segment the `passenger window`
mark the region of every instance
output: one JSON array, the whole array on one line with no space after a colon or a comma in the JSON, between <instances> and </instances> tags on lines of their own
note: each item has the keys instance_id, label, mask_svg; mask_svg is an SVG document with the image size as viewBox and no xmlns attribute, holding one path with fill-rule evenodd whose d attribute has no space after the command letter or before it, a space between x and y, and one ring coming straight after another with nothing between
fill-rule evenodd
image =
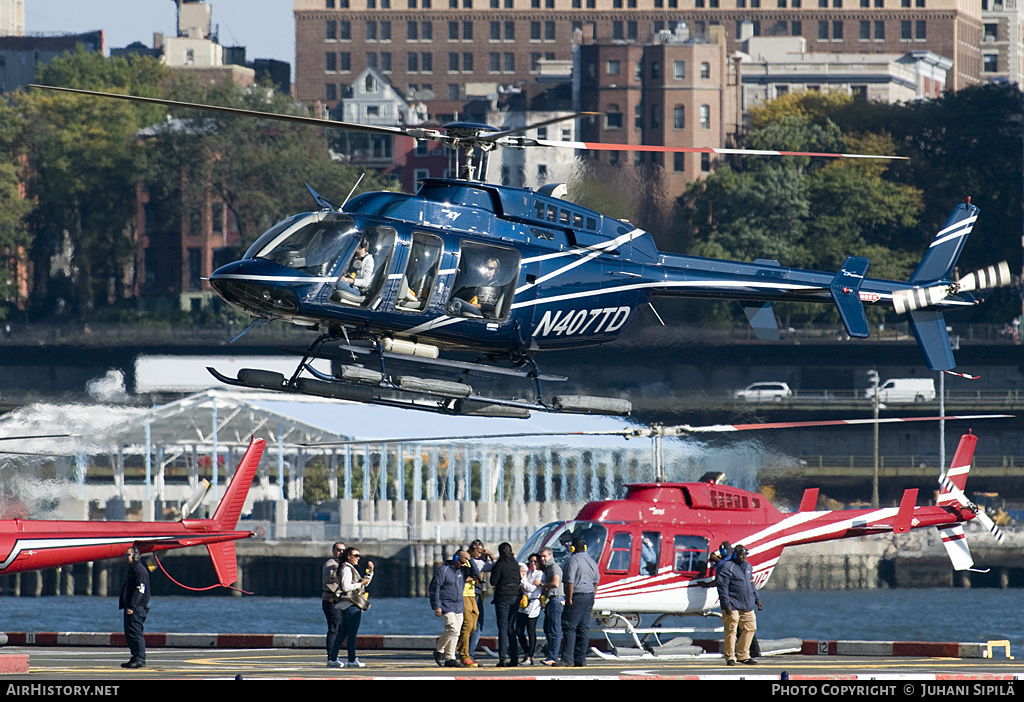
<instances>
[{"instance_id":1,"label":"passenger window","mask_svg":"<svg viewBox=\"0 0 1024 702\"><path fill-rule=\"evenodd\" d=\"M698 536L682 535L676 535L674 539L674 560L673 571L683 573L693 573L703 575L707 568L708 548L708 542L706 538Z\"/></svg>"},{"instance_id":2,"label":"passenger window","mask_svg":"<svg viewBox=\"0 0 1024 702\"><path fill-rule=\"evenodd\" d=\"M568 225L570 222L570 213L566 210L562 209L560 212L560 223Z\"/></svg>"},{"instance_id":3,"label":"passenger window","mask_svg":"<svg viewBox=\"0 0 1024 702\"><path fill-rule=\"evenodd\" d=\"M437 275L443 250L443 243L439 237L422 232L414 232L412 245L400 285L396 307L405 311L421 312L426 309Z\"/></svg>"},{"instance_id":4,"label":"passenger window","mask_svg":"<svg viewBox=\"0 0 1024 702\"><path fill-rule=\"evenodd\" d=\"M631 551L632 545L632 534L619 532L615 534L612 541L611 550L606 570L609 572L628 572L630 564Z\"/></svg>"},{"instance_id":5,"label":"passenger window","mask_svg":"<svg viewBox=\"0 0 1024 702\"><path fill-rule=\"evenodd\" d=\"M553 206L549 205L547 208L547 221L553 222L557 221L557 208Z\"/></svg>"},{"instance_id":6,"label":"passenger window","mask_svg":"<svg viewBox=\"0 0 1024 702\"><path fill-rule=\"evenodd\" d=\"M464 242L461 247L459 265L447 309L448 315L495 320L502 320L508 316L519 275L520 256L518 252L488 245Z\"/></svg>"},{"instance_id":7,"label":"passenger window","mask_svg":"<svg viewBox=\"0 0 1024 702\"><path fill-rule=\"evenodd\" d=\"M366 307L373 303L387 279L386 273L390 268L396 237L396 230L387 226L371 226L361 237L357 237L355 249L345 265L340 268L342 272L334 284L335 289L330 296L331 301Z\"/></svg>"},{"instance_id":8,"label":"passenger window","mask_svg":"<svg viewBox=\"0 0 1024 702\"><path fill-rule=\"evenodd\" d=\"M572 225L577 228L582 228L583 224L583 216L577 213L573 213L573 220Z\"/></svg>"},{"instance_id":9,"label":"passenger window","mask_svg":"<svg viewBox=\"0 0 1024 702\"><path fill-rule=\"evenodd\" d=\"M660 559L661 545L661 532L643 532L641 543L641 574L654 575L658 573Z\"/></svg>"}]
</instances>

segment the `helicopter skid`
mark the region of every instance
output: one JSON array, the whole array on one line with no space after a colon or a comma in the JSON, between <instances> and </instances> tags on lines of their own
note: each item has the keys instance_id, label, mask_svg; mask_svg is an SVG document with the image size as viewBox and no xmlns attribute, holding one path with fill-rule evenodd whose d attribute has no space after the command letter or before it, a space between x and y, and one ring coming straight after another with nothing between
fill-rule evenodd
<instances>
[{"instance_id":1,"label":"helicopter skid","mask_svg":"<svg viewBox=\"0 0 1024 702\"><path fill-rule=\"evenodd\" d=\"M480 416L514 418L529 418L531 411L591 414L622 414L623 401L612 398L599 398L576 396L557 396L551 404L490 397L476 394L468 384L413 376L396 376L391 378L381 373L354 366L340 366L339 378L323 373L308 365L303 365L315 378L300 377L289 380L280 372L248 368L239 370L237 379L227 376L208 366L208 371L221 382L238 387L306 395L462 416ZM601 400L610 401L609 411L601 412Z\"/></svg>"}]
</instances>

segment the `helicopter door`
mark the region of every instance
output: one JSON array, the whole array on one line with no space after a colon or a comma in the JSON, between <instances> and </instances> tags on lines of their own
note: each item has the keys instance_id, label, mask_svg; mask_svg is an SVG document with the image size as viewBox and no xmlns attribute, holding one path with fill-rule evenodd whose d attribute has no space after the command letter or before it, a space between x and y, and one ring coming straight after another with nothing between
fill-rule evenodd
<instances>
[{"instance_id":1,"label":"helicopter door","mask_svg":"<svg viewBox=\"0 0 1024 702\"><path fill-rule=\"evenodd\" d=\"M613 532L604 571L609 574L629 575L631 568L633 545L633 534L627 531Z\"/></svg>"},{"instance_id":2,"label":"helicopter door","mask_svg":"<svg viewBox=\"0 0 1024 702\"><path fill-rule=\"evenodd\" d=\"M395 307L398 311L421 313L427 310L437 279L443 252L443 240L438 236L415 230L412 236L412 244L401 275Z\"/></svg>"}]
</instances>

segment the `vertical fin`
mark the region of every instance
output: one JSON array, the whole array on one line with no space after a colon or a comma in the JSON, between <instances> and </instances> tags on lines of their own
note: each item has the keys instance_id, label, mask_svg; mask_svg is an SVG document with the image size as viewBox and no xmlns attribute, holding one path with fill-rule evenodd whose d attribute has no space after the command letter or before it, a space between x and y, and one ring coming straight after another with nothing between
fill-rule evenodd
<instances>
[{"instance_id":1,"label":"vertical fin","mask_svg":"<svg viewBox=\"0 0 1024 702\"><path fill-rule=\"evenodd\" d=\"M843 265L830 284L829 288L848 333L851 337L860 338L865 338L869 336L869 329L862 301L860 300L859 291L870 263L869 259L861 257L851 256L846 259Z\"/></svg>"},{"instance_id":2,"label":"vertical fin","mask_svg":"<svg viewBox=\"0 0 1024 702\"><path fill-rule=\"evenodd\" d=\"M808 512L815 511L819 493L819 488L807 488L804 493L800 505L798 512Z\"/></svg>"},{"instance_id":3,"label":"vertical fin","mask_svg":"<svg viewBox=\"0 0 1024 702\"><path fill-rule=\"evenodd\" d=\"M227 587L237 580L237 565L235 543L233 541L207 544L207 549L212 561L220 586Z\"/></svg>"},{"instance_id":4,"label":"vertical fin","mask_svg":"<svg viewBox=\"0 0 1024 702\"><path fill-rule=\"evenodd\" d=\"M243 507L265 447L265 440L253 438L250 445L242 459L213 517L217 529L232 530L236 527Z\"/></svg>"},{"instance_id":5,"label":"vertical fin","mask_svg":"<svg viewBox=\"0 0 1024 702\"><path fill-rule=\"evenodd\" d=\"M924 356L929 369L936 371L952 370L956 364L951 348L944 318L941 312L930 310L911 310L910 315L910 325L913 333Z\"/></svg>"},{"instance_id":6,"label":"vertical fin","mask_svg":"<svg viewBox=\"0 0 1024 702\"><path fill-rule=\"evenodd\" d=\"M974 564L964 532L963 528L960 524L955 526L946 528L940 528L939 531L943 544L949 556L955 570L966 570L972 568Z\"/></svg>"},{"instance_id":7,"label":"vertical fin","mask_svg":"<svg viewBox=\"0 0 1024 702\"><path fill-rule=\"evenodd\" d=\"M978 217L979 209L967 202L956 206L944 226L938 233L915 271L910 278L909 283L918 285L931 283L942 280L949 280L962 249Z\"/></svg>"}]
</instances>

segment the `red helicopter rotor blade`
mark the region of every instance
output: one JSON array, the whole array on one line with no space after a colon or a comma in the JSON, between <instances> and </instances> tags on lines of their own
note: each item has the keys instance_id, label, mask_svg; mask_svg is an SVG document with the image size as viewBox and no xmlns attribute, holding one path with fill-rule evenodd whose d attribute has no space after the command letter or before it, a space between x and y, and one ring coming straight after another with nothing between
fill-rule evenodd
<instances>
[{"instance_id":1,"label":"red helicopter rotor blade","mask_svg":"<svg viewBox=\"0 0 1024 702\"><path fill-rule=\"evenodd\" d=\"M320 448L366 444L421 443L436 441L461 441L489 439L540 437L594 436L621 436L626 439L659 436L680 436L702 433L724 433L757 430L850 425L875 424L875 419L840 419L836 420L820 420L750 424L712 425L694 427L687 425L664 427L625 428L621 430L580 431L500 433L457 436L365 439L337 442L311 443L297 443L303 447ZM878 424L948 420L975 420L1013 417L1014 415L995 414L991 415L969 415L938 417L881 418L877 420Z\"/></svg>"}]
</instances>

